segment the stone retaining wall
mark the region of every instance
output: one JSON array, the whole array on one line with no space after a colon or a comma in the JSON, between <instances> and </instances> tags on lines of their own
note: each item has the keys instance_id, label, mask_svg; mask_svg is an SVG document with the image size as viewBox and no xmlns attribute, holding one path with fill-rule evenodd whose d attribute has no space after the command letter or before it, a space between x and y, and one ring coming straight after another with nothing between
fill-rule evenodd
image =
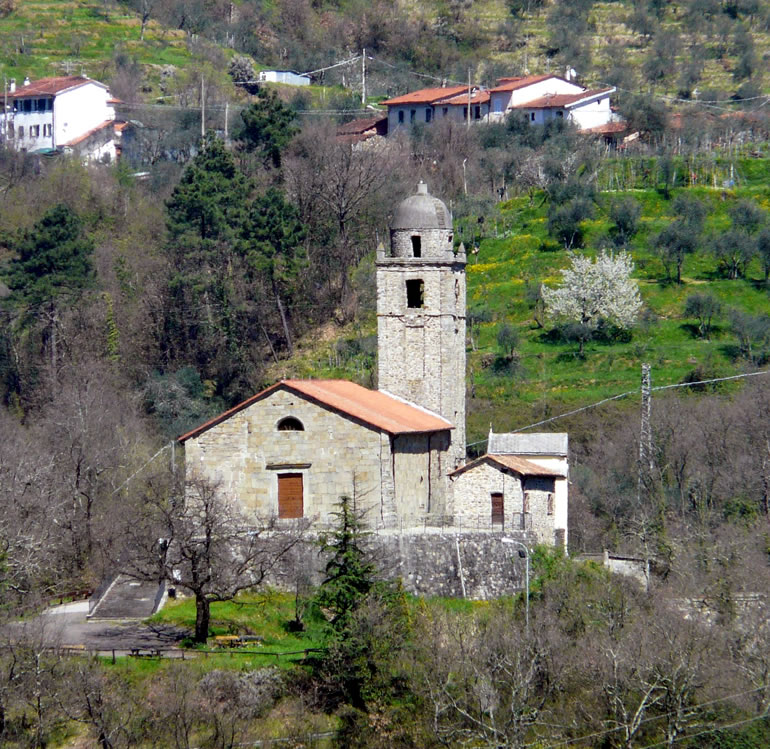
<instances>
[{"instance_id":1,"label":"stone retaining wall","mask_svg":"<svg viewBox=\"0 0 770 749\"><path fill-rule=\"evenodd\" d=\"M514 593L524 588L525 561L519 558L516 545L505 543L502 538L515 538L531 548L532 539L520 535L491 533L449 533L439 532L405 533L383 533L370 536L367 540L373 558L383 577L401 579L406 590L417 595L431 595L475 599L489 599ZM298 583L302 587L320 585L326 558L321 556L314 540L309 538L293 551L271 575L268 582L283 589L295 590Z\"/></svg>"}]
</instances>

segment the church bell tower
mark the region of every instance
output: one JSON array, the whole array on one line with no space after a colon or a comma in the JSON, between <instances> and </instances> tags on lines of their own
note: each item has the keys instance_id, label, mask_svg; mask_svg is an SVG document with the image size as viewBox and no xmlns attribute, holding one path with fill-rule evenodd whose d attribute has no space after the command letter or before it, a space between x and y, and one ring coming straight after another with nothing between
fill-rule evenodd
<instances>
[{"instance_id":1,"label":"church bell tower","mask_svg":"<svg viewBox=\"0 0 770 749\"><path fill-rule=\"evenodd\" d=\"M429 194L426 183L419 182L416 193L399 204L392 220L389 252L381 244L377 256L378 388L386 391L438 413L453 424L450 454L454 468L465 460L465 396L466 258L462 247L454 252L452 218L446 205L439 199Z\"/></svg>"}]
</instances>

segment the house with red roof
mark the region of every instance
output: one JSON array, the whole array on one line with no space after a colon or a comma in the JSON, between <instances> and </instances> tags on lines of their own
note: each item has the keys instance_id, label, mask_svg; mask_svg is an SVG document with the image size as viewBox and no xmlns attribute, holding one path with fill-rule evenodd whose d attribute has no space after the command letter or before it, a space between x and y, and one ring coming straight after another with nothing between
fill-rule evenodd
<instances>
[{"instance_id":1,"label":"house with red roof","mask_svg":"<svg viewBox=\"0 0 770 749\"><path fill-rule=\"evenodd\" d=\"M613 117L610 107L610 97L615 91L615 87L610 87L590 90L574 82L553 74L503 78L499 79L496 86L490 89L490 119L500 119L514 111L523 112L530 123L542 125L555 119L568 120L582 130L600 127L612 121Z\"/></svg>"},{"instance_id":2,"label":"house with red roof","mask_svg":"<svg viewBox=\"0 0 770 749\"><path fill-rule=\"evenodd\" d=\"M4 96L5 108L0 120L0 135L4 143L18 150L33 152L65 151L77 153L85 160L111 160L116 158L119 148L121 124L116 122L115 106L118 102L105 84L81 75L45 78L31 81L27 78L20 87L13 78Z\"/></svg>"},{"instance_id":3,"label":"house with red roof","mask_svg":"<svg viewBox=\"0 0 770 749\"><path fill-rule=\"evenodd\" d=\"M423 89L384 101L383 105L388 108L388 133L392 134L398 130L418 124L428 124L434 121L449 118L465 122L470 111L471 120L485 120L489 113L489 97L487 92L476 87L460 86L443 86Z\"/></svg>"}]
</instances>

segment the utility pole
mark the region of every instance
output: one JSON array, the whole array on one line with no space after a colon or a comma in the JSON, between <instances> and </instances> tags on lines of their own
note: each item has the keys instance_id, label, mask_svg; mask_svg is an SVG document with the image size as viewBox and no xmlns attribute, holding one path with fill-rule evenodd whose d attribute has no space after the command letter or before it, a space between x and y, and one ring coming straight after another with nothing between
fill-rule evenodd
<instances>
[{"instance_id":1,"label":"utility pole","mask_svg":"<svg viewBox=\"0 0 770 749\"><path fill-rule=\"evenodd\" d=\"M205 137L205 81L203 77L201 77L201 137Z\"/></svg>"},{"instance_id":2,"label":"utility pole","mask_svg":"<svg viewBox=\"0 0 770 749\"><path fill-rule=\"evenodd\" d=\"M225 102L225 110L224 133L224 139L226 145L228 141L228 128L229 106L229 102Z\"/></svg>"},{"instance_id":3,"label":"utility pole","mask_svg":"<svg viewBox=\"0 0 770 749\"><path fill-rule=\"evenodd\" d=\"M362 106L366 106L366 50L367 49L363 48L362 53L362 91L361 100Z\"/></svg>"},{"instance_id":4,"label":"utility pole","mask_svg":"<svg viewBox=\"0 0 770 749\"><path fill-rule=\"evenodd\" d=\"M4 142L7 143L8 137L8 94L7 79L4 75L4 99L3 122Z\"/></svg>"},{"instance_id":5,"label":"utility pole","mask_svg":"<svg viewBox=\"0 0 770 749\"><path fill-rule=\"evenodd\" d=\"M639 449L639 464L638 491L640 498L645 478L653 471L653 465L651 419L651 364L642 364L641 399L641 419Z\"/></svg>"},{"instance_id":6,"label":"utility pole","mask_svg":"<svg viewBox=\"0 0 770 749\"><path fill-rule=\"evenodd\" d=\"M469 66L468 71L468 92L467 115L467 123L466 125L467 129L470 129L471 117L471 71Z\"/></svg>"}]
</instances>

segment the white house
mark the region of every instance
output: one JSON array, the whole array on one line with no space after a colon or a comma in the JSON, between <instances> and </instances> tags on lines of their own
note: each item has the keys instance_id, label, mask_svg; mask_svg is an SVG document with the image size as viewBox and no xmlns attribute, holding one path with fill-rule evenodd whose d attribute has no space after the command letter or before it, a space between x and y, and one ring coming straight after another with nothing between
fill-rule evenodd
<instances>
[{"instance_id":1,"label":"white house","mask_svg":"<svg viewBox=\"0 0 770 749\"><path fill-rule=\"evenodd\" d=\"M310 85L311 81L307 75L299 74L293 71L264 70L259 72L259 81L264 82L280 83L285 84L299 86L305 86Z\"/></svg>"},{"instance_id":2,"label":"white house","mask_svg":"<svg viewBox=\"0 0 770 749\"><path fill-rule=\"evenodd\" d=\"M528 120L533 124L545 124L554 119L566 119L582 130L600 127L612 121L613 115L610 106L610 96L617 90L613 87L591 90L555 75L534 76L503 78L498 80L498 85L490 90L490 119L500 119L512 111L520 111L526 113Z\"/></svg>"},{"instance_id":3,"label":"white house","mask_svg":"<svg viewBox=\"0 0 770 749\"><path fill-rule=\"evenodd\" d=\"M5 110L0 116L0 135L5 143L17 149L30 152L55 150L74 151L82 155L84 159L113 159L116 155L116 140L120 137L116 127L115 104L119 102L112 97L107 86L84 76L68 76L39 79L35 81L26 80L19 88L13 79L5 95Z\"/></svg>"}]
</instances>

